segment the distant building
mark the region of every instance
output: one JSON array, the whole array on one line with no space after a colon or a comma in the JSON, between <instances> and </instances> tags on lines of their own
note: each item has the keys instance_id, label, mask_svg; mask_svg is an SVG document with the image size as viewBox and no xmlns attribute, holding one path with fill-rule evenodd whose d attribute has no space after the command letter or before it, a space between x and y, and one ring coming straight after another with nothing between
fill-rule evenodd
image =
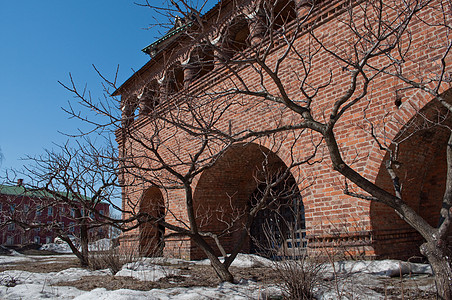
<instances>
[{"instance_id":1,"label":"distant building","mask_svg":"<svg viewBox=\"0 0 452 300\"><path fill-rule=\"evenodd\" d=\"M41 244L53 242L58 235L63 233L79 237L80 233L79 218L87 218L90 224L100 223L101 215L109 215L109 204L102 202L96 205L96 212L87 212L79 205L64 203L55 199L49 194L39 191L28 191L23 187L21 179L16 186L0 185L0 245L10 245ZM109 231L107 225L103 225L90 230L90 238L95 240L108 237ZM35 228L25 228L29 225Z\"/></svg>"}]
</instances>

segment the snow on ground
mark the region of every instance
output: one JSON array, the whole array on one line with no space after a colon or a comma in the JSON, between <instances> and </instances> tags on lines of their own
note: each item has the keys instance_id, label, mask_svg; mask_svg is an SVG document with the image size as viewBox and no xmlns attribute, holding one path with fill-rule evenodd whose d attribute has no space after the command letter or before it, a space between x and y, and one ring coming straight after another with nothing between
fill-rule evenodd
<instances>
[{"instance_id":1,"label":"snow on ground","mask_svg":"<svg viewBox=\"0 0 452 300\"><path fill-rule=\"evenodd\" d=\"M406 274L433 274L430 265L424 264L413 263L396 260L388 260L368 261L346 261L336 262L334 265L334 270L332 265L327 265L323 271L329 272L344 273L351 274L360 272L361 273L371 274L390 277L398 276Z\"/></svg>"},{"instance_id":2,"label":"snow on ground","mask_svg":"<svg viewBox=\"0 0 452 300\"><path fill-rule=\"evenodd\" d=\"M41 250L45 250L52 251L58 253L72 253L72 251L69 246L66 242L60 241L62 242L43 244L40 249ZM109 250L112 244L112 243L111 239L110 239L104 238L106 239L101 239L97 241L90 243L88 247L90 252L91 251L102 251ZM80 251L80 247L78 247L79 249Z\"/></svg>"},{"instance_id":3,"label":"snow on ground","mask_svg":"<svg viewBox=\"0 0 452 300\"><path fill-rule=\"evenodd\" d=\"M24 256L0 256L0 266L5 265L7 265L13 263L31 261L32 259L32 258Z\"/></svg>"},{"instance_id":4,"label":"snow on ground","mask_svg":"<svg viewBox=\"0 0 452 300\"><path fill-rule=\"evenodd\" d=\"M110 249L112 245L112 241L111 239L103 238L105 239L101 239L89 244L89 251L105 251Z\"/></svg>"},{"instance_id":5,"label":"snow on ground","mask_svg":"<svg viewBox=\"0 0 452 300\"><path fill-rule=\"evenodd\" d=\"M117 276L130 276L143 281L156 281L162 278L172 275L176 275L179 273L178 270L150 263L149 260L140 260L136 262L125 264L121 270L114 275Z\"/></svg>"},{"instance_id":6,"label":"snow on ground","mask_svg":"<svg viewBox=\"0 0 452 300\"><path fill-rule=\"evenodd\" d=\"M274 262L266 258L257 255L249 254L245 254L239 253L236 258L231 265L232 266L247 268L256 267L271 267ZM195 264L202 265L210 265L210 261L207 259L204 260L196 261ZM224 262L224 258L220 258L220 261Z\"/></svg>"},{"instance_id":7,"label":"snow on ground","mask_svg":"<svg viewBox=\"0 0 452 300\"><path fill-rule=\"evenodd\" d=\"M49 243L41 246L40 250L45 250L54 252L59 253L72 253L72 251L67 243Z\"/></svg>"},{"instance_id":8,"label":"snow on ground","mask_svg":"<svg viewBox=\"0 0 452 300\"><path fill-rule=\"evenodd\" d=\"M84 276L112 276L109 270L94 271L78 268L70 268L59 272L45 273L11 270L0 272L0 299L75 299L79 300L90 299L116 299L121 300L146 299L190 300L207 299L231 299L235 300L256 299L266 299L266 296L278 296L282 293L278 286L266 285L249 280L244 280L236 284L224 283L214 287L181 287L165 289L154 289L147 291L140 291L123 289L111 291L102 288L98 288L91 291L83 291L73 287L59 286L53 286L54 283L78 280ZM394 260L384 260L382 261L356 261L338 262L334 265L324 265L322 269L323 284L316 287L315 292L320 299L337 299L338 290L342 293L345 299L384 299L384 295L379 294L370 288L379 284L379 278L400 275L400 270L404 273L418 273L431 274L431 270L428 265L408 263ZM155 280L178 273L177 267L183 264L208 264L208 261L187 261L165 258L147 258L136 262L127 264L114 276L131 276L139 280ZM276 262L254 255L239 254L233 265L250 268L255 267L270 266ZM0 265L16 263L24 263L38 259L35 257L22 255L20 256L0 256ZM45 262L55 261L63 256L40 256L39 260ZM426 286L419 289L431 288L431 286ZM334 279L334 274L338 275L338 279Z\"/></svg>"},{"instance_id":9,"label":"snow on ground","mask_svg":"<svg viewBox=\"0 0 452 300\"><path fill-rule=\"evenodd\" d=\"M136 300L146 299L157 300L155 299L170 300L197 300L220 299L237 300L260 299L265 299L262 295L275 296L280 295L279 289L272 287L267 288L252 282L247 282L236 284L224 283L215 288L198 287L188 288L172 288L163 290L161 289L156 289L148 291L134 291L122 289L114 291L108 291L102 288L96 289L75 298L77 300L89 300L93 299L104 300L110 299L121 300L138 299Z\"/></svg>"}]
</instances>

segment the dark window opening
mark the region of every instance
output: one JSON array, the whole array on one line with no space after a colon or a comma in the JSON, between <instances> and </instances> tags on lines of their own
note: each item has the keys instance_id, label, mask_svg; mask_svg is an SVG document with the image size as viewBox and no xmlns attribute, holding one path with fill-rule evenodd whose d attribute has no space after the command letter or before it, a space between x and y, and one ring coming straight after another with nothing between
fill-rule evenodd
<instances>
[{"instance_id":1,"label":"dark window opening","mask_svg":"<svg viewBox=\"0 0 452 300\"><path fill-rule=\"evenodd\" d=\"M271 195L266 202L266 208L258 212L250 229L250 253L254 253L271 258L279 258L285 256L298 256L307 245L303 240L305 236L305 214L301 196L293 178L290 179L271 190ZM253 206L262 198L266 185L262 184L253 193L250 199L250 205Z\"/></svg>"}]
</instances>

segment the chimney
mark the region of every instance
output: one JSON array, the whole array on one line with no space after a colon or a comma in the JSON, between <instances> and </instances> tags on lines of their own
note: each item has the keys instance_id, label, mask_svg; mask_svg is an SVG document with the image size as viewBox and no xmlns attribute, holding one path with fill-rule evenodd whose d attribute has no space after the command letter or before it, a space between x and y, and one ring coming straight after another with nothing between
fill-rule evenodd
<instances>
[{"instance_id":1,"label":"chimney","mask_svg":"<svg viewBox=\"0 0 452 300\"><path fill-rule=\"evenodd\" d=\"M17 180L17 184L18 186L22 186L23 184L23 178L22 180L21 178Z\"/></svg>"}]
</instances>

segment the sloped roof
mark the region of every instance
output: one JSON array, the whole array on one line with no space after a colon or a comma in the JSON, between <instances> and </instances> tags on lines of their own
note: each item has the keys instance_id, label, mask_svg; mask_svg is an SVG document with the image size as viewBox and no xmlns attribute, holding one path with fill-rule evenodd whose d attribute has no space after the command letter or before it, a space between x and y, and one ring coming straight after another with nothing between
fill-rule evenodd
<instances>
[{"instance_id":1,"label":"sloped roof","mask_svg":"<svg viewBox=\"0 0 452 300\"><path fill-rule=\"evenodd\" d=\"M149 61L131 76L116 90L112 94L112 96L117 96L121 94L125 86L131 83L134 78L138 77L148 68L155 62L155 56L157 55L164 49L184 31L192 26L192 23L188 23L181 26L176 26L163 36L154 42L142 49L142 51L146 53L151 55L151 58ZM233 0L220 0L213 7L202 16L205 19L207 19L215 14L219 10L222 5L224 5ZM156 53L152 56L151 53L156 50Z\"/></svg>"},{"instance_id":2,"label":"sloped roof","mask_svg":"<svg viewBox=\"0 0 452 300\"><path fill-rule=\"evenodd\" d=\"M34 190L26 189L24 186L20 185L12 185L14 186L6 185L1 185L0 183L0 194L6 195L17 196L23 196L35 198L51 198L55 197L53 194L46 191L38 190ZM90 197L87 197L82 195L78 197L74 197L72 193L58 192L61 196L65 196L68 195L68 198L76 200L81 198L85 200L90 200Z\"/></svg>"}]
</instances>

